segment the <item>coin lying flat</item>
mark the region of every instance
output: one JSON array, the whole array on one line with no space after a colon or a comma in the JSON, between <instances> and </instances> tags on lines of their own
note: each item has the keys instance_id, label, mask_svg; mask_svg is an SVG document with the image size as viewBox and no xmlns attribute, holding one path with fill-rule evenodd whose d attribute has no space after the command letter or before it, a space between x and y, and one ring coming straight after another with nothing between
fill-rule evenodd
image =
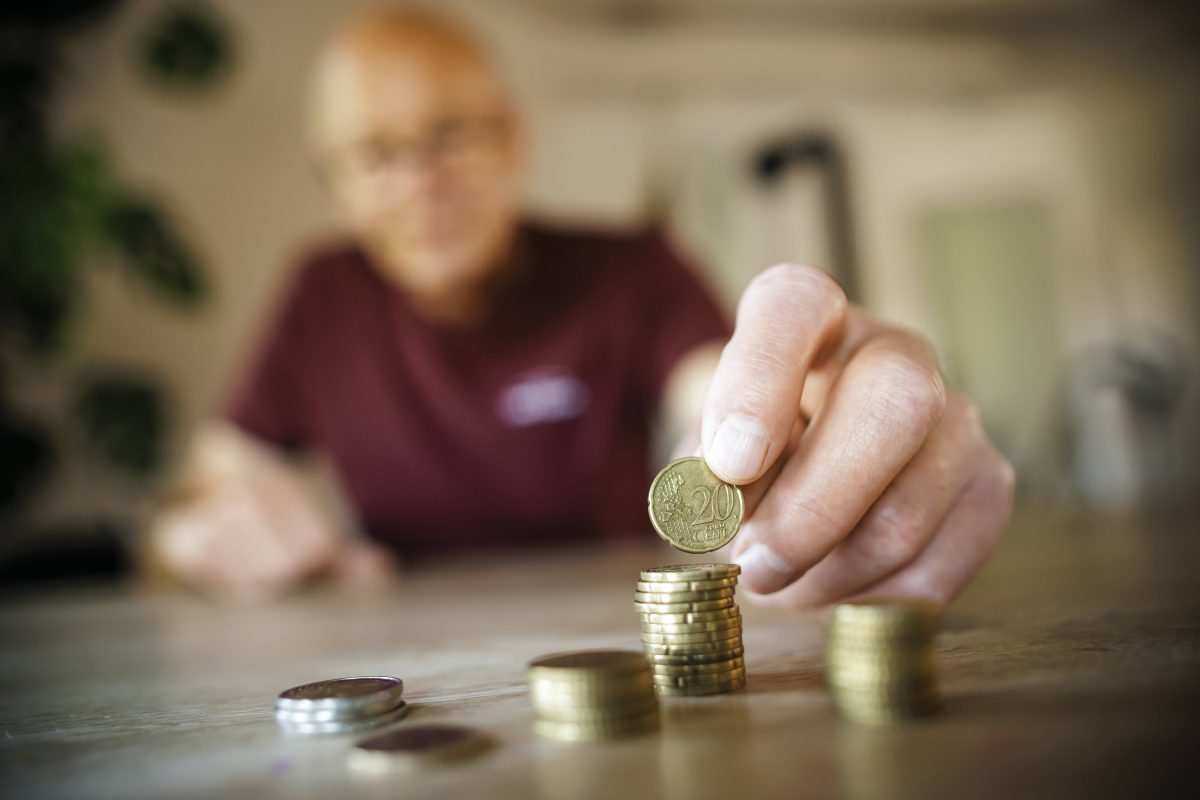
<instances>
[{"instance_id":1,"label":"coin lying flat","mask_svg":"<svg viewBox=\"0 0 1200 800\"><path fill-rule=\"evenodd\" d=\"M657 592L647 592L639 591L635 592L634 602L656 604L694 603L705 601L732 599L735 595L735 590L731 587L722 589L701 591Z\"/></svg>"},{"instance_id":2,"label":"coin lying flat","mask_svg":"<svg viewBox=\"0 0 1200 800\"><path fill-rule=\"evenodd\" d=\"M642 622L641 629L643 633L666 635L673 634L689 634L724 631L729 629L738 628L740 634L741 621L740 617L733 617L724 619L674 623Z\"/></svg>"},{"instance_id":3,"label":"coin lying flat","mask_svg":"<svg viewBox=\"0 0 1200 800\"><path fill-rule=\"evenodd\" d=\"M719 549L733 539L741 524L744 513L744 498L740 487L719 480L701 457L685 457L667 464L658 474L651 484L648 497L649 515L654 528L661 537L677 549L691 553L704 553Z\"/></svg>"},{"instance_id":4,"label":"coin lying flat","mask_svg":"<svg viewBox=\"0 0 1200 800\"><path fill-rule=\"evenodd\" d=\"M657 706L654 711L646 714L580 722L565 722L541 718L534 721L535 732L545 737L569 741L580 741L631 735L650 732L658 729L660 722Z\"/></svg>"},{"instance_id":5,"label":"coin lying flat","mask_svg":"<svg viewBox=\"0 0 1200 800\"><path fill-rule=\"evenodd\" d=\"M702 564L686 564L661 566L641 571L640 578L643 582L668 583L689 582L728 579L735 579L741 572L740 566L736 564L718 563L706 563Z\"/></svg>"},{"instance_id":6,"label":"coin lying flat","mask_svg":"<svg viewBox=\"0 0 1200 800\"><path fill-rule=\"evenodd\" d=\"M702 611L676 612L668 613L639 611L642 615L643 624L665 624L702 623L723 620L740 619L740 610L734 605L733 607Z\"/></svg>"},{"instance_id":7,"label":"coin lying flat","mask_svg":"<svg viewBox=\"0 0 1200 800\"><path fill-rule=\"evenodd\" d=\"M369 676L332 679L305 684L284 691L276 698L276 710L286 712L313 713L326 711L366 715L394 707L402 697L403 681L397 678L384 676Z\"/></svg>"},{"instance_id":8,"label":"coin lying flat","mask_svg":"<svg viewBox=\"0 0 1200 800\"><path fill-rule=\"evenodd\" d=\"M357 719L321 721L309 721L276 715L277 722L282 730L290 734L335 734L356 732L398 721L408 714L409 708L405 701L400 701L396 707L388 711Z\"/></svg>"},{"instance_id":9,"label":"coin lying flat","mask_svg":"<svg viewBox=\"0 0 1200 800\"><path fill-rule=\"evenodd\" d=\"M736 576L732 577L701 580L655 581L639 580L636 585L636 591L654 593L682 593L728 589L735 589L738 581Z\"/></svg>"},{"instance_id":10,"label":"coin lying flat","mask_svg":"<svg viewBox=\"0 0 1200 800\"><path fill-rule=\"evenodd\" d=\"M370 772L383 772L416 768L430 764L443 763L467 757L481 751L489 742L488 738L474 729L451 725L417 725L399 729L358 742L348 758L352 767Z\"/></svg>"},{"instance_id":11,"label":"coin lying flat","mask_svg":"<svg viewBox=\"0 0 1200 800\"><path fill-rule=\"evenodd\" d=\"M690 602L666 603L656 603L635 601L634 608L637 613L655 614L691 613L733 608L737 605L732 597L728 597L719 599Z\"/></svg>"}]
</instances>

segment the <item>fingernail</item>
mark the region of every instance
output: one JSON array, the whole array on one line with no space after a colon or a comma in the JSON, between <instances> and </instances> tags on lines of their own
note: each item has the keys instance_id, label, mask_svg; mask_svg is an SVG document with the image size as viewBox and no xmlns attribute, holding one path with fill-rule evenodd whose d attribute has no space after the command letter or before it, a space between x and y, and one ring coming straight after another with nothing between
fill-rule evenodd
<instances>
[{"instance_id":1,"label":"fingernail","mask_svg":"<svg viewBox=\"0 0 1200 800\"><path fill-rule=\"evenodd\" d=\"M706 452L706 460L710 467L722 477L735 483L748 482L758 474L766 458L770 440L769 434L758 420L740 415L729 415L720 423Z\"/></svg>"},{"instance_id":2,"label":"fingernail","mask_svg":"<svg viewBox=\"0 0 1200 800\"><path fill-rule=\"evenodd\" d=\"M768 546L762 543L754 543L734 558L741 567L742 571L739 582L745 584L750 591L760 593L769 593L784 587L791 579L795 569Z\"/></svg>"}]
</instances>

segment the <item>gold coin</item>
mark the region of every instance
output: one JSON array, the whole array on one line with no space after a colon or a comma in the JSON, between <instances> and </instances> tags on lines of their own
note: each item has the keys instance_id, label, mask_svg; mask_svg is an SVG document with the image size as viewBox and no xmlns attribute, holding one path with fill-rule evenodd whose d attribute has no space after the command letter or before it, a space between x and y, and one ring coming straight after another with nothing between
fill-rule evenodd
<instances>
[{"instance_id":1,"label":"gold coin","mask_svg":"<svg viewBox=\"0 0 1200 800\"><path fill-rule=\"evenodd\" d=\"M528 666L528 676L531 682L538 680L598 680L645 671L647 667L644 657L636 651L610 650L588 650L551 654L531 661Z\"/></svg>"},{"instance_id":2,"label":"gold coin","mask_svg":"<svg viewBox=\"0 0 1200 800\"><path fill-rule=\"evenodd\" d=\"M849 631L872 631L889 632L933 630L936 626L941 614L938 606L930 601L910 598L869 597L835 605L830 620L831 629L845 629Z\"/></svg>"},{"instance_id":3,"label":"gold coin","mask_svg":"<svg viewBox=\"0 0 1200 800\"><path fill-rule=\"evenodd\" d=\"M708 653L673 655L663 655L651 654L647 656L654 665L680 665L717 662L737 657L744 656L744 647L740 645L725 650Z\"/></svg>"},{"instance_id":4,"label":"gold coin","mask_svg":"<svg viewBox=\"0 0 1200 800\"><path fill-rule=\"evenodd\" d=\"M741 572L740 564L732 563L699 563L697 564L688 564L666 565L641 571L640 575L641 581L669 583L703 581L725 579L735 579Z\"/></svg>"},{"instance_id":5,"label":"gold coin","mask_svg":"<svg viewBox=\"0 0 1200 800\"><path fill-rule=\"evenodd\" d=\"M538 705L535 710L537 718L563 722L575 722L590 723L626 717L644 716L656 710L658 705L656 694L651 689L636 700L617 705L577 706L550 706Z\"/></svg>"},{"instance_id":6,"label":"gold coin","mask_svg":"<svg viewBox=\"0 0 1200 800\"><path fill-rule=\"evenodd\" d=\"M722 661L696 664L676 665L654 665L654 676L665 675L679 676L684 675L715 674L733 668L745 668L744 659L739 656Z\"/></svg>"},{"instance_id":7,"label":"gold coin","mask_svg":"<svg viewBox=\"0 0 1200 800\"><path fill-rule=\"evenodd\" d=\"M698 591L708 591L722 589L732 589L736 587L738 581L737 577L730 577L705 580L655 581L639 580L636 585L637 591L644 592L674 593L679 592L683 593Z\"/></svg>"},{"instance_id":8,"label":"gold coin","mask_svg":"<svg viewBox=\"0 0 1200 800\"><path fill-rule=\"evenodd\" d=\"M730 667L719 672L705 673L669 674L656 674L654 678L656 685L688 686L718 683L727 683L745 679L745 667Z\"/></svg>"},{"instance_id":9,"label":"gold coin","mask_svg":"<svg viewBox=\"0 0 1200 800\"><path fill-rule=\"evenodd\" d=\"M692 603L717 600L732 599L735 595L735 590L731 588L711 590L684 592L645 592L639 591L635 592L635 603L663 604Z\"/></svg>"},{"instance_id":10,"label":"gold coin","mask_svg":"<svg viewBox=\"0 0 1200 800\"><path fill-rule=\"evenodd\" d=\"M641 612L643 623L670 624L695 623L703 623L721 620L740 619L740 610L735 606L709 610L700 610L680 612Z\"/></svg>"},{"instance_id":11,"label":"gold coin","mask_svg":"<svg viewBox=\"0 0 1200 800\"><path fill-rule=\"evenodd\" d=\"M745 687L747 681L744 679L731 681L727 684L706 684L687 686L688 687L660 685L656 686L656 691L659 696L698 696L718 694L739 690Z\"/></svg>"},{"instance_id":12,"label":"gold coin","mask_svg":"<svg viewBox=\"0 0 1200 800\"><path fill-rule=\"evenodd\" d=\"M618 682L597 683L577 682L572 683L559 681L531 683L529 688L531 701L536 705L572 706L583 705L618 704L643 695L650 689L652 673L649 669L630 680Z\"/></svg>"},{"instance_id":13,"label":"gold coin","mask_svg":"<svg viewBox=\"0 0 1200 800\"><path fill-rule=\"evenodd\" d=\"M643 644L666 645L698 644L707 643L740 637L741 633L737 628L726 628L720 630L681 634L662 634L643 631L641 637Z\"/></svg>"},{"instance_id":14,"label":"gold coin","mask_svg":"<svg viewBox=\"0 0 1200 800\"><path fill-rule=\"evenodd\" d=\"M653 622L642 621L641 627L642 633L663 634L682 634L708 632L741 628L741 620L739 616L730 618L675 623Z\"/></svg>"},{"instance_id":15,"label":"gold coin","mask_svg":"<svg viewBox=\"0 0 1200 800\"><path fill-rule=\"evenodd\" d=\"M634 601L634 611L641 614L667 614L700 612L727 609L736 607L736 601L732 596L720 599L691 602L663 603L651 603Z\"/></svg>"},{"instance_id":16,"label":"gold coin","mask_svg":"<svg viewBox=\"0 0 1200 800\"><path fill-rule=\"evenodd\" d=\"M731 541L739 529L744 513L744 498L740 487L722 481L709 469L703 458L693 456L679 459L667 464L652 481L648 496L649 517L657 533L676 548L688 553L704 553L718 549Z\"/></svg>"},{"instance_id":17,"label":"gold coin","mask_svg":"<svg viewBox=\"0 0 1200 800\"><path fill-rule=\"evenodd\" d=\"M649 656L656 655L666 656L675 655L684 655L723 652L742 645L742 640L740 634L726 639L696 643L676 644L659 644L643 642L643 652Z\"/></svg>"},{"instance_id":18,"label":"gold coin","mask_svg":"<svg viewBox=\"0 0 1200 800\"><path fill-rule=\"evenodd\" d=\"M659 714L657 710L641 716L617 717L610 719L585 722L566 722L544 719L535 719L534 724L535 732L545 737L571 741L591 740L642 733L656 730L659 726Z\"/></svg>"}]
</instances>

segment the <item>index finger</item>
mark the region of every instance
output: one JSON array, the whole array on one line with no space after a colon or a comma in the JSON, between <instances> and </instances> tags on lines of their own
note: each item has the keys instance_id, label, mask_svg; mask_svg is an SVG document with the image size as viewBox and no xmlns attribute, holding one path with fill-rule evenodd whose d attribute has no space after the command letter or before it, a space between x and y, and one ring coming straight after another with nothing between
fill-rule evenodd
<instances>
[{"instance_id":1,"label":"index finger","mask_svg":"<svg viewBox=\"0 0 1200 800\"><path fill-rule=\"evenodd\" d=\"M709 467L724 480L738 485L758 480L782 453L799 412L805 379L816 357L842 327L847 305L845 293L831 277L816 268L782 263L759 274L748 286L739 303L734 334L724 349L708 391L702 419L702 452Z\"/></svg>"}]
</instances>

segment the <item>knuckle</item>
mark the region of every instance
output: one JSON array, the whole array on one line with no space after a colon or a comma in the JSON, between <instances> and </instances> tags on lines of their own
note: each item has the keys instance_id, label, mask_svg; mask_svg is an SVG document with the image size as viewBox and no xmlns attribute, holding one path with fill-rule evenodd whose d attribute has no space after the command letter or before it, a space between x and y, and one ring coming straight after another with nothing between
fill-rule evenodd
<instances>
[{"instance_id":1,"label":"knuckle","mask_svg":"<svg viewBox=\"0 0 1200 800\"><path fill-rule=\"evenodd\" d=\"M927 362L905 351L894 351L883 360L878 371L878 390L887 403L897 409L907 418L920 421L926 430L930 430L939 423L946 409L946 396L944 383L940 373Z\"/></svg>"},{"instance_id":2,"label":"knuckle","mask_svg":"<svg viewBox=\"0 0 1200 800\"><path fill-rule=\"evenodd\" d=\"M781 263L765 269L753 279L747 289L748 294L755 296L803 298L807 305L814 302L835 316L844 313L848 301L844 291L834 278L824 271L815 267L791 263Z\"/></svg>"},{"instance_id":3,"label":"knuckle","mask_svg":"<svg viewBox=\"0 0 1200 800\"><path fill-rule=\"evenodd\" d=\"M859 545L863 556L872 563L881 567L894 567L910 561L924 546L926 539L926 526L919 514L892 509L884 509L876 516L877 529L872 531L865 531Z\"/></svg>"}]
</instances>

